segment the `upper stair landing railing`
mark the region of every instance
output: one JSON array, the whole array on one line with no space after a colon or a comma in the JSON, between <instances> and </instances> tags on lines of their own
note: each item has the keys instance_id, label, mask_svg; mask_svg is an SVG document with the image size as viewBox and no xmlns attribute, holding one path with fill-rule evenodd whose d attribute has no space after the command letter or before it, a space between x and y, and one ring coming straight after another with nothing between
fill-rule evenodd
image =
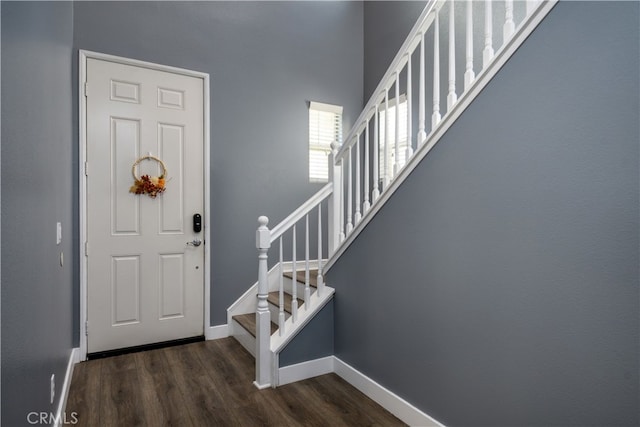
<instances>
[{"instance_id":1,"label":"upper stair landing railing","mask_svg":"<svg viewBox=\"0 0 640 427\"><path fill-rule=\"evenodd\" d=\"M271 337L268 304L268 250L277 240L279 249L279 264L283 265L283 236L289 235L294 276L299 264L305 270L304 311L309 310L326 302L324 275L411 172L555 5L557 0L531 1L432 0L425 8L341 147L334 147L329 158L329 183L272 230L268 230L268 218L260 217L256 240L259 258L258 300L256 314L256 387L261 388L270 386L275 376L275 356L294 329L285 325L300 327L308 318L298 314L296 287L294 278L291 319L285 321L282 283L279 292L279 333ZM309 285L310 261L310 215L315 211L316 223L318 286L312 298ZM298 239L304 242L304 256L298 259ZM296 232L303 219L305 233L303 241ZM327 230L323 232L322 223L327 223ZM457 66L464 61L464 67Z\"/></svg>"},{"instance_id":2,"label":"upper stair landing railing","mask_svg":"<svg viewBox=\"0 0 640 427\"><path fill-rule=\"evenodd\" d=\"M558 0L526 1L431 0L425 8L387 71L341 146L330 160L330 169L334 170L336 179L332 181L334 202L329 227L330 239L337 242L324 268L325 274L391 195L436 143L553 7Z\"/></svg>"}]
</instances>

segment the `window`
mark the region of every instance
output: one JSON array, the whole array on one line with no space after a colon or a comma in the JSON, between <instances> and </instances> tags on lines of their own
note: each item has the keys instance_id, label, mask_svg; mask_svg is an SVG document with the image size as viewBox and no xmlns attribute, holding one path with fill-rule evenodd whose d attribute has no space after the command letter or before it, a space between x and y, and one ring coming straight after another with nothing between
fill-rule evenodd
<instances>
[{"instance_id":1,"label":"window","mask_svg":"<svg viewBox=\"0 0 640 427\"><path fill-rule=\"evenodd\" d=\"M388 182L394 177L394 165L396 162L395 156L396 132L396 113L397 103L395 99L388 100L389 126L388 145L385 147L386 112L384 102L379 109L379 163L380 179L385 180ZM400 168L406 163L407 137L407 105L406 96L402 95L400 98L399 109L399 157L398 162ZM386 165L385 162L385 148L386 150Z\"/></svg>"},{"instance_id":2,"label":"window","mask_svg":"<svg viewBox=\"0 0 640 427\"><path fill-rule=\"evenodd\" d=\"M310 182L328 182L328 156L331 151L331 143L335 142L340 145L342 138L342 106L320 103L311 101L309 111L309 178Z\"/></svg>"}]
</instances>

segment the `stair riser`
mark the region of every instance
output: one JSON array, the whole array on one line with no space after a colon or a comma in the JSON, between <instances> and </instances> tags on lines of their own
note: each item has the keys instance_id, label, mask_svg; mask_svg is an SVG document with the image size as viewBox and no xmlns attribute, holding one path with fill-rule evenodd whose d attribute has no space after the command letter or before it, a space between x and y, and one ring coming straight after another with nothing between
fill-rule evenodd
<instances>
[{"instance_id":1,"label":"stair riser","mask_svg":"<svg viewBox=\"0 0 640 427\"><path fill-rule=\"evenodd\" d=\"M283 277L283 284L284 292L292 295L293 284L293 280L289 278ZM296 289L298 299L304 299L305 285L304 283L296 282L297 284ZM310 285L310 293L312 294L315 292L316 288ZM277 286L274 288L270 289L270 291L275 291L279 290Z\"/></svg>"},{"instance_id":2,"label":"stair riser","mask_svg":"<svg viewBox=\"0 0 640 427\"><path fill-rule=\"evenodd\" d=\"M256 347L256 339L245 329L238 323L233 319L231 325L232 329L231 334L247 351L255 357Z\"/></svg>"},{"instance_id":3,"label":"stair riser","mask_svg":"<svg viewBox=\"0 0 640 427\"><path fill-rule=\"evenodd\" d=\"M271 321L277 324L279 323L279 307L273 304L269 303L269 310L271 314ZM284 313L285 315L285 320L287 320L290 316L290 314L285 311Z\"/></svg>"},{"instance_id":4,"label":"stair riser","mask_svg":"<svg viewBox=\"0 0 640 427\"><path fill-rule=\"evenodd\" d=\"M296 291L297 293L297 297L300 299L304 300L305 290L305 284L298 282L297 283ZM310 291L310 294L313 294L316 290L316 288L312 286L309 287Z\"/></svg>"}]
</instances>

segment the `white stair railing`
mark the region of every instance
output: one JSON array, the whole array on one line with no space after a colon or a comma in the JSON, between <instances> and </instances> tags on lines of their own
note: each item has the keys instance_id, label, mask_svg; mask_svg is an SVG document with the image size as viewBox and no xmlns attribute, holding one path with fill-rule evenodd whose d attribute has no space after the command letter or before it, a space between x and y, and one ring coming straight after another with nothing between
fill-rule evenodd
<instances>
[{"instance_id":1,"label":"white stair railing","mask_svg":"<svg viewBox=\"0 0 640 427\"><path fill-rule=\"evenodd\" d=\"M268 275L268 252L273 243L277 242L278 248L279 277L278 282L278 335L283 337L287 332L285 309L284 266L285 237L290 237L292 273L290 324L294 327L299 320L298 293L297 278L298 268L304 268L304 278L303 311L308 312L312 304L311 271L317 269L316 288L316 297L322 297L325 290L323 275L323 265L330 250L328 239L324 237L322 223L328 221L330 207L334 202L332 183L327 185L270 231L268 227L268 217L262 216L258 219L259 225L256 234L256 246L258 250L258 287L256 317L256 378L255 385L259 388L270 387L272 379L271 317L268 305L269 284ZM304 226L304 259L299 262L298 255L298 225ZM312 261L310 247L313 236L317 240L316 259ZM310 216L317 211L317 227L310 227ZM325 203L328 207L323 209Z\"/></svg>"},{"instance_id":2,"label":"white stair railing","mask_svg":"<svg viewBox=\"0 0 640 427\"><path fill-rule=\"evenodd\" d=\"M259 254L259 279L257 312L256 384L260 389L269 385L271 364L269 312L268 305L267 253L272 243L278 240L280 269L283 265L283 235L291 233L293 277L291 319L294 326L298 319L296 280L298 262L297 255L297 226L304 218L304 266L305 272L304 297L305 311L309 309L310 239L309 214L317 208L317 258L318 280L317 294L321 295L324 287L323 272L327 271L418 163L423 158L559 0L527 0L523 3L510 0L486 0L482 2L470 0L433 0L428 3L387 71L341 146L333 146L329 159L329 183L288 217L270 231L267 217L260 217L256 243ZM484 26L477 34L482 52L482 64L474 64L474 40L473 11L474 7L484 13ZM287 335L282 270L279 285L279 336ZM494 42L493 22L501 23L503 39L499 46ZM456 60L458 56L465 58L463 75L456 75ZM495 17L493 5L499 3L504 4L504 17ZM441 63L446 64L447 72L445 87L441 86ZM460 28L465 43L456 44L455 28ZM327 224L327 240L323 239L322 225L324 217ZM446 110L442 112L441 97L444 93L446 100ZM427 112L428 95L431 99L432 110ZM442 38L445 48L441 49L441 34L449 35L447 39ZM325 200L327 205L326 216L322 207ZM427 39L433 40L433 45L427 45ZM457 17L462 17L462 22L456 22ZM322 258L325 252L329 259Z\"/></svg>"},{"instance_id":3,"label":"white stair railing","mask_svg":"<svg viewBox=\"0 0 640 427\"><path fill-rule=\"evenodd\" d=\"M481 2L472 0L432 0L425 8L365 107L334 157L330 167L338 177L334 183L334 194L346 194L334 208L333 216L340 219L331 223L330 235L340 244L331 253L325 268L329 269L337 259L413 169L496 73L558 1L554 0L539 1L487 0ZM473 11L484 14L484 28L477 28L478 52L482 51L482 63L474 63L474 35ZM494 25L502 29L502 39L494 40ZM456 58L465 58L461 65L457 67ZM460 38L456 41L456 27ZM426 110L430 103L431 111Z\"/></svg>"}]
</instances>

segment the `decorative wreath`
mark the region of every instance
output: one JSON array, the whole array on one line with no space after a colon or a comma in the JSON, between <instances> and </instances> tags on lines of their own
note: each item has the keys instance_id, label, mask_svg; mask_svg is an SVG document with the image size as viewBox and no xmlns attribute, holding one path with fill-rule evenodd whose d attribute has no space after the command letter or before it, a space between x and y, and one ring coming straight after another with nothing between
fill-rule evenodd
<instances>
[{"instance_id":1,"label":"decorative wreath","mask_svg":"<svg viewBox=\"0 0 640 427\"><path fill-rule=\"evenodd\" d=\"M164 193L166 181L165 178L167 174L166 166L162 160L154 156L148 155L140 158L135 161L132 167L132 174L135 180L134 185L130 188L129 192L137 194L147 194L152 198L156 198L158 194ZM136 168L143 160L153 160L159 163L162 169L162 174L159 176L154 176L144 175L137 177Z\"/></svg>"}]
</instances>

